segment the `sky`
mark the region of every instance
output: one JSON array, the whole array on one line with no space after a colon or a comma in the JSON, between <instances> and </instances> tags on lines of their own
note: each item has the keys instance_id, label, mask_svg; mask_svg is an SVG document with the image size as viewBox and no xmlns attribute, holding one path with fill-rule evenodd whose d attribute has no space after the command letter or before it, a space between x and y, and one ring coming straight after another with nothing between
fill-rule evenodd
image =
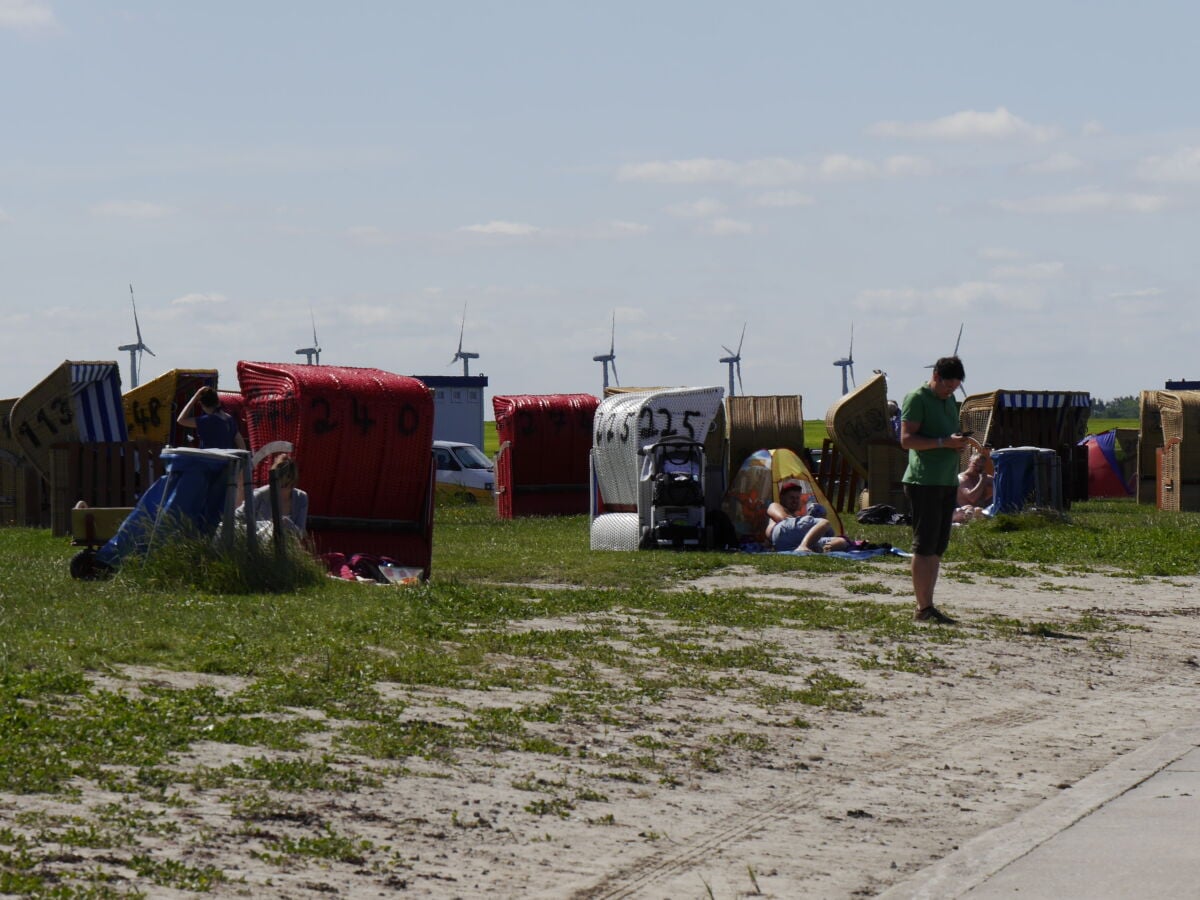
<instances>
[{"instance_id":1,"label":"sky","mask_svg":"<svg viewBox=\"0 0 1200 900\"><path fill-rule=\"evenodd\" d=\"M145 345L141 382L175 368L218 368L222 388L237 389L237 360L301 362L316 330L324 364L377 367L404 375L455 375L459 336L492 395L601 392L601 355L615 342L617 376L623 386L728 385L725 357L743 333L740 394L801 394L805 418L821 418L842 392L837 360L852 350L857 384L882 369L897 400L929 377L926 366L961 343L969 393L1008 389L1083 390L1105 400L1200 375L1196 356L1200 205L1200 10L1185 2L736 2L388 2L85 0L0 0L0 397L20 397L66 360L116 360L128 390L130 357L115 348L135 341L130 284Z\"/></svg>"}]
</instances>

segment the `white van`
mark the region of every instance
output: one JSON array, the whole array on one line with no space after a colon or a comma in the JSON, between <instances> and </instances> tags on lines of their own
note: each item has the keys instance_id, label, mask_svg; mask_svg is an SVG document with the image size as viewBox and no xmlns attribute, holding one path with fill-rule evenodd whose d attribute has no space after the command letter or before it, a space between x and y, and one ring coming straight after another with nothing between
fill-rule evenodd
<instances>
[{"instance_id":1,"label":"white van","mask_svg":"<svg viewBox=\"0 0 1200 900\"><path fill-rule=\"evenodd\" d=\"M469 503L494 501L494 467L492 461L474 445L460 442L438 440L433 442L433 452L435 461L437 489L438 493L455 497Z\"/></svg>"}]
</instances>

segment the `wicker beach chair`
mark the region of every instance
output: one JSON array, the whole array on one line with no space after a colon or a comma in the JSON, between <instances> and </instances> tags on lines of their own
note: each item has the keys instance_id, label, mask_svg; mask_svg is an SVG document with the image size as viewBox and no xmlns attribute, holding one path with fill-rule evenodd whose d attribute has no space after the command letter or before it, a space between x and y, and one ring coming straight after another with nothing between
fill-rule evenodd
<instances>
[{"instance_id":1,"label":"wicker beach chair","mask_svg":"<svg viewBox=\"0 0 1200 900\"><path fill-rule=\"evenodd\" d=\"M308 528L319 552L365 553L397 560L402 566L420 567L428 578L431 555L434 472L433 463L433 397L422 381L376 369L282 364L240 361L237 367L252 449L276 440L292 442L302 486L309 496Z\"/></svg>"},{"instance_id":2,"label":"wicker beach chair","mask_svg":"<svg viewBox=\"0 0 1200 900\"><path fill-rule=\"evenodd\" d=\"M827 411L825 422L829 437L841 455L847 458L860 478L865 478L869 469L869 445L874 440L885 439L893 437L887 409L887 389L886 378L879 373L853 391L839 398Z\"/></svg>"},{"instance_id":3,"label":"wicker beach chair","mask_svg":"<svg viewBox=\"0 0 1200 900\"><path fill-rule=\"evenodd\" d=\"M19 446L14 439L9 419L9 415L18 398L0 399L0 527L26 525L24 505L26 466Z\"/></svg>"},{"instance_id":4,"label":"wicker beach chair","mask_svg":"<svg viewBox=\"0 0 1200 900\"><path fill-rule=\"evenodd\" d=\"M1077 446L1086 434L1092 399L1087 392L1003 389L969 396L960 405L960 429L972 432L977 441L994 449L1018 447L1036 447L1054 450L1059 455L1064 506L1087 497L1087 449ZM971 451L964 449L962 462L964 466Z\"/></svg>"},{"instance_id":5,"label":"wicker beach chair","mask_svg":"<svg viewBox=\"0 0 1200 900\"><path fill-rule=\"evenodd\" d=\"M1136 499L1138 504L1158 505L1159 501L1158 492L1158 461L1163 442L1163 432L1159 401L1160 390L1145 390L1140 393L1139 404L1138 473L1136 489Z\"/></svg>"},{"instance_id":6,"label":"wicker beach chair","mask_svg":"<svg viewBox=\"0 0 1200 900\"><path fill-rule=\"evenodd\" d=\"M589 459L592 443L592 428L598 400L591 394L493 396L493 404L499 448L495 463L498 518L509 519L520 516L582 514L588 512Z\"/></svg>"},{"instance_id":7,"label":"wicker beach chair","mask_svg":"<svg viewBox=\"0 0 1200 900\"><path fill-rule=\"evenodd\" d=\"M174 446L184 445L190 429L180 429L176 420L181 410L201 386L217 388L217 371L213 369L173 369L150 381L128 391L123 396L123 405L129 439L153 441Z\"/></svg>"},{"instance_id":8,"label":"wicker beach chair","mask_svg":"<svg viewBox=\"0 0 1200 900\"><path fill-rule=\"evenodd\" d=\"M613 393L598 406L594 417L591 462L591 549L616 550L634 550L638 548L648 511L641 480L643 465L642 448L670 438L704 443L722 410L723 388L704 387ZM711 490L705 501L719 509L720 495ZM724 472L724 459L722 455L718 469Z\"/></svg>"},{"instance_id":9,"label":"wicker beach chair","mask_svg":"<svg viewBox=\"0 0 1200 900\"><path fill-rule=\"evenodd\" d=\"M65 361L48 376L16 401L10 412L10 422L13 435L25 458L48 483L51 470L50 449L53 444L79 442L126 442L128 436L120 392L120 379L117 364L112 361L90 362Z\"/></svg>"},{"instance_id":10,"label":"wicker beach chair","mask_svg":"<svg viewBox=\"0 0 1200 900\"><path fill-rule=\"evenodd\" d=\"M758 450L769 448L786 448L802 456L804 448L804 426L801 395L726 396L725 403L728 440L728 457L727 482L731 483L745 460Z\"/></svg>"},{"instance_id":11,"label":"wicker beach chair","mask_svg":"<svg viewBox=\"0 0 1200 900\"><path fill-rule=\"evenodd\" d=\"M1164 391L1156 391L1155 403L1161 423L1161 449L1155 447L1156 468L1158 472L1157 502L1160 509L1176 511L1200 511L1200 391Z\"/></svg>"}]
</instances>

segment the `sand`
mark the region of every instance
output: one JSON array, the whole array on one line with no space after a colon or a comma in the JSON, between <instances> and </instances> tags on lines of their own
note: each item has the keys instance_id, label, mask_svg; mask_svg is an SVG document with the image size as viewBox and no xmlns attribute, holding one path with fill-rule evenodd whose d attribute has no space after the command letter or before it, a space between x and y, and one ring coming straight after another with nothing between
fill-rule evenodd
<instances>
[{"instance_id":1,"label":"sand","mask_svg":"<svg viewBox=\"0 0 1200 900\"><path fill-rule=\"evenodd\" d=\"M939 658L927 672L860 668L853 660L896 652L896 646L869 643L867 635L779 628L722 637L722 642L769 639L784 646L795 672L780 679L795 688L815 668L859 681L865 699L859 711L833 711L786 701L770 711L733 692L671 691L634 721L581 733L553 723L540 726L547 736L572 748L571 758L519 752L469 753L452 765L413 762L375 788L278 797L286 814L251 823L232 816L220 789L181 789L179 807L135 801L180 825L178 834L140 835L141 851L194 866L217 866L229 877L207 896L299 897L336 896L648 898L871 897L954 850L961 842L1005 823L1166 731L1195 722L1200 670L1200 578L1133 579L1094 574L962 581L943 577L937 601L976 634L991 615L1062 624L1094 611L1125 627L1088 638L1063 630L914 646L919 659ZM282 865L261 856L269 836L317 836L326 829L372 843L360 861L297 859ZM702 589L733 585L770 591L807 589L831 598L864 599L847 591L846 573L760 575L748 569L695 582ZM504 692L412 691L390 684L385 689L410 701L410 715L452 723L461 713L445 699L473 706L506 706L519 699ZM78 850L56 866L106 870L154 897L190 896L134 876L116 851ZM29 809L80 815L83 808L128 797L89 793L77 803L0 795L0 829ZM128 670L105 687L160 681L179 686L205 682L233 691L243 682L183 673ZM219 766L263 751L215 743L195 745L179 766ZM906 569L896 565L864 569L863 578L893 590L869 599L909 605ZM639 781L614 764L632 749L657 758ZM579 619L525 623L534 628L588 627ZM350 772L360 761L338 756Z\"/></svg>"}]
</instances>

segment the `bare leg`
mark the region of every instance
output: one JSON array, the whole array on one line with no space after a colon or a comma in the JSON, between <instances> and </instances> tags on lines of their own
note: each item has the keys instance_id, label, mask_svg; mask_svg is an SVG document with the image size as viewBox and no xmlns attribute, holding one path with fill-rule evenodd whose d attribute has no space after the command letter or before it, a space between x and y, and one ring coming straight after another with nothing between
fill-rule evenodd
<instances>
[{"instance_id":1,"label":"bare leg","mask_svg":"<svg viewBox=\"0 0 1200 900\"><path fill-rule=\"evenodd\" d=\"M933 605L933 596L940 569L940 556L914 554L912 558L912 578L918 611Z\"/></svg>"}]
</instances>

